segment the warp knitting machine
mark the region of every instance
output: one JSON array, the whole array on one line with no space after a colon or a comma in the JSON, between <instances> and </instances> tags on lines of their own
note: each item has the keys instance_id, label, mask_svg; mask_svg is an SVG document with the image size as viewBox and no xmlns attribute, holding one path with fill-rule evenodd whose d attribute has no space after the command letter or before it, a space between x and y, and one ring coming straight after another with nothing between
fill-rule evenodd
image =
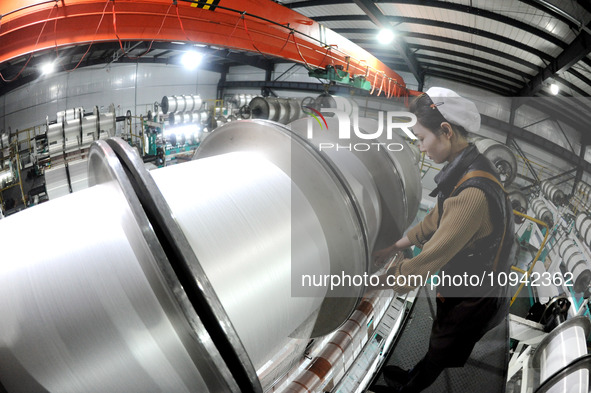
<instances>
[{"instance_id":1,"label":"warp knitting machine","mask_svg":"<svg viewBox=\"0 0 591 393\"><path fill-rule=\"evenodd\" d=\"M281 381L288 388L287 372L302 358L310 338L328 335L357 313L364 286L307 289L303 297L291 296L298 288L290 278L298 274L370 273L380 269L370 262L372 251L403 232L417 212L421 186L411 150L329 153L319 152L302 131L307 123L305 119L289 128L260 120L225 124L203 142L193 161L148 172L134 149L120 139L101 140L92 145L89 156L89 181L91 187L32 208L0 221L0 236L12 246L0 264L0 342L4 356L0 357L0 380L8 392L172 391L263 392ZM31 255L17 266L15 251L27 247L21 233L38 221L57 223L61 228L44 235L37 246L45 252ZM369 130L376 124L367 121L361 126ZM314 132L320 138L331 138L326 134ZM385 307L372 301L377 310Z\"/></svg>"}]
</instances>

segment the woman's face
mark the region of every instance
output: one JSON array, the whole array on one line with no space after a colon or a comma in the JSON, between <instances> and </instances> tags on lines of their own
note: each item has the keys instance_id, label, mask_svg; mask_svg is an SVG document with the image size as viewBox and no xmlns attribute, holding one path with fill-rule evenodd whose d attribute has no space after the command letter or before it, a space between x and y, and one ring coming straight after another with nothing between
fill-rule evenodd
<instances>
[{"instance_id":1,"label":"woman's face","mask_svg":"<svg viewBox=\"0 0 591 393\"><path fill-rule=\"evenodd\" d=\"M425 152L430 159L436 163L442 163L447 161L451 153L451 142L449 137L443 132L437 135L424 126L419 121L412 128L414 133L420 141L419 147L421 152Z\"/></svg>"}]
</instances>

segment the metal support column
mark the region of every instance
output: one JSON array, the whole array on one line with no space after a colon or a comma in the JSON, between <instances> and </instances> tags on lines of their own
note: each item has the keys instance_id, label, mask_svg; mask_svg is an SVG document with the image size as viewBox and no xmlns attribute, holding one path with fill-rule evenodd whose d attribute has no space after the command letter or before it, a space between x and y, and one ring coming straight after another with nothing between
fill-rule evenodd
<instances>
[{"instance_id":1,"label":"metal support column","mask_svg":"<svg viewBox=\"0 0 591 393\"><path fill-rule=\"evenodd\" d=\"M261 94L263 97L274 96L272 97L277 97L277 95L273 92L269 86L265 86L261 87ZM272 80L272 75L274 68L272 65L271 66L266 68L265 71L265 82L271 82Z\"/></svg>"},{"instance_id":2,"label":"metal support column","mask_svg":"<svg viewBox=\"0 0 591 393\"><path fill-rule=\"evenodd\" d=\"M581 181L583 172L583 167L581 166L577 166L576 171L575 179L574 181L572 190L571 195L574 195L577 186L580 181ZM585 160L584 159L586 153L587 145L583 144L581 144L580 152L579 156L581 160Z\"/></svg>"},{"instance_id":3,"label":"metal support column","mask_svg":"<svg viewBox=\"0 0 591 393\"><path fill-rule=\"evenodd\" d=\"M513 127L515 124L515 115L518 107L517 98L513 97L512 99L511 97L510 111L510 115L508 125L509 123L509 127ZM506 140L506 145L510 145L510 142L513 138L511 134L512 133L507 133Z\"/></svg>"},{"instance_id":4,"label":"metal support column","mask_svg":"<svg viewBox=\"0 0 591 393\"><path fill-rule=\"evenodd\" d=\"M217 94L216 99L219 100L223 99L224 87L224 86L226 82L227 74L229 71L229 66L225 65L227 66L224 66L224 69L220 76L217 87Z\"/></svg>"}]
</instances>

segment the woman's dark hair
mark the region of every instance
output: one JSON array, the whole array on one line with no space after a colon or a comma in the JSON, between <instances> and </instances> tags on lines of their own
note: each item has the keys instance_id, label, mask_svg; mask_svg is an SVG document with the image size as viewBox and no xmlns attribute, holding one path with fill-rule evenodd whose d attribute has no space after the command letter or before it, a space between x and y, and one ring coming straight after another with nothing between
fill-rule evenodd
<instances>
[{"instance_id":1,"label":"woman's dark hair","mask_svg":"<svg viewBox=\"0 0 591 393\"><path fill-rule=\"evenodd\" d=\"M424 93L414 99L410 104L409 108L410 112L416 115L418 122L436 135L440 135L443 131L440 126L442 122L448 122L444 117L428 95ZM468 136L468 132L460 125L450 123L455 131L465 138Z\"/></svg>"}]
</instances>

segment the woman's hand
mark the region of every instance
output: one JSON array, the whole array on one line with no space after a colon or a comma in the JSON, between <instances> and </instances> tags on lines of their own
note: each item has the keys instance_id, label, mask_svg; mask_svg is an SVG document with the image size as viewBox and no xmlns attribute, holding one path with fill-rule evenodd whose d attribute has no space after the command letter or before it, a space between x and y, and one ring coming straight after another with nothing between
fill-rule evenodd
<instances>
[{"instance_id":1,"label":"woman's hand","mask_svg":"<svg viewBox=\"0 0 591 393\"><path fill-rule=\"evenodd\" d=\"M374 262L375 266L379 266L382 267L395 253L411 246L411 243L407 236L405 236L390 246L383 249L377 251L373 253L374 258Z\"/></svg>"},{"instance_id":2,"label":"woman's hand","mask_svg":"<svg viewBox=\"0 0 591 393\"><path fill-rule=\"evenodd\" d=\"M377 251L373 253L374 261L374 265L376 266L383 267L388 260L398 251L399 251L395 244Z\"/></svg>"}]
</instances>

